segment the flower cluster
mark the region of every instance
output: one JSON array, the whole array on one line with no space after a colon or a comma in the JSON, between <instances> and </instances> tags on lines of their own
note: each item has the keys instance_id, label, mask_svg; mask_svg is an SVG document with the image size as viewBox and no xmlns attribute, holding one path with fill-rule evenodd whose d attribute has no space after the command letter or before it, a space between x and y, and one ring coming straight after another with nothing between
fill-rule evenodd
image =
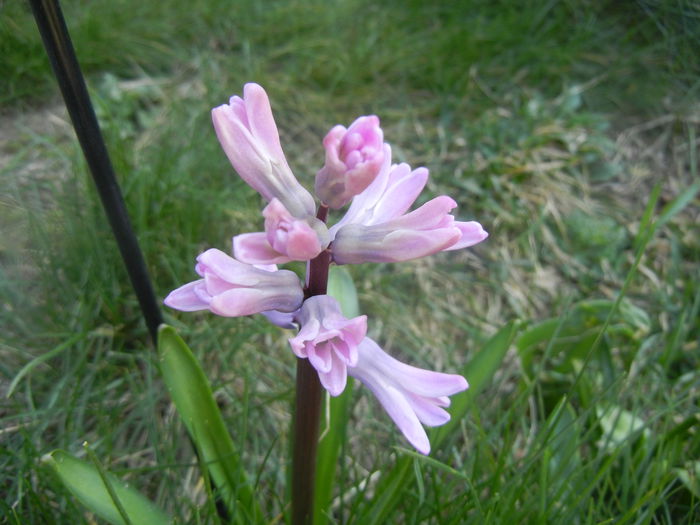
<instances>
[{"instance_id":1,"label":"flower cluster","mask_svg":"<svg viewBox=\"0 0 700 525\"><path fill-rule=\"evenodd\" d=\"M449 396L469 387L463 376L420 369L401 363L384 352L367 334L367 316L345 319L335 299L327 295L311 295L292 271L277 269L277 265L292 261L312 261L323 256L326 265L405 261L444 251L470 247L488 237L479 223L458 221L451 213L458 204L448 196L439 196L409 212L428 179L428 169L391 163L391 148L384 140L378 116L362 116L348 127L334 126L324 138L325 163L316 175L314 192L321 202L318 210L313 196L295 178L285 158L266 92L257 84L245 84L243 98L233 95L228 104L212 109L213 124L222 147L237 173L268 202L263 211L264 231L233 236L233 257L211 248L198 256L195 270L202 278L170 292L164 304L183 311L208 310L220 316L240 316L261 313L278 326L300 329L289 342L295 356L309 360L329 394L337 397L345 388L348 375L356 378L371 390L410 443L425 455L431 450L423 425L436 427L448 421ZM345 216L329 228L326 223L328 209L339 209L350 203Z\"/></svg>"}]
</instances>

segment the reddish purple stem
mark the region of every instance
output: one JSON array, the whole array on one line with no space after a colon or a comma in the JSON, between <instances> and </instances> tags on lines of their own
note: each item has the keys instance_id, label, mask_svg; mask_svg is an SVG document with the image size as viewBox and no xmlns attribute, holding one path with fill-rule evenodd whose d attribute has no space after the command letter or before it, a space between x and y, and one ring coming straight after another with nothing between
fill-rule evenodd
<instances>
[{"instance_id":1,"label":"reddish purple stem","mask_svg":"<svg viewBox=\"0 0 700 525\"><path fill-rule=\"evenodd\" d=\"M292 525L311 525L313 521L313 509L317 450L322 394L322 389L317 373L308 360L297 358L297 366L293 452L291 481L292 505ZM310 261L306 286L304 292L305 298L326 294L330 261L330 253L326 250ZM321 205L317 215L318 220L326 222L329 207Z\"/></svg>"}]
</instances>

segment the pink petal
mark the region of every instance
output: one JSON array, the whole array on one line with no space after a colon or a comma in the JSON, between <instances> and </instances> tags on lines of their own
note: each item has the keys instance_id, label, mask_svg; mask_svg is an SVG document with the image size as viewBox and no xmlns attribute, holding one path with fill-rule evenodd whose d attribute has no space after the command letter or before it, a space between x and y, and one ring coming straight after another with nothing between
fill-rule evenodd
<instances>
[{"instance_id":1,"label":"pink petal","mask_svg":"<svg viewBox=\"0 0 700 525\"><path fill-rule=\"evenodd\" d=\"M326 154L326 162L316 175L315 186L316 195L330 208L337 209L343 206L355 196L367 188L380 173L384 160L383 133L379 125L379 119L375 116L364 116L358 118L347 130L341 126L335 126L325 137L323 143Z\"/></svg>"},{"instance_id":2,"label":"pink petal","mask_svg":"<svg viewBox=\"0 0 700 525\"><path fill-rule=\"evenodd\" d=\"M391 233L385 237L382 246L383 250L381 255L382 261L376 262L401 262L427 256L441 251L455 243L460 234L457 228L443 228L441 229L424 231L402 230Z\"/></svg>"},{"instance_id":3,"label":"pink petal","mask_svg":"<svg viewBox=\"0 0 700 525\"><path fill-rule=\"evenodd\" d=\"M319 372L319 379L323 387L328 391L331 396L337 396L341 394L345 388L347 381L347 372L345 363L332 353L332 363L328 372L324 373Z\"/></svg>"},{"instance_id":4,"label":"pink petal","mask_svg":"<svg viewBox=\"0 0 700 525\"><path fill-rule=\"evenodd\" d=\"M184 285L171 292L164 300L164 304L172 308L183 311L195 311L209 309L209 303L201 298L201 295L197 293L197 289L204 286L204 280L202 279Z\"/></svg>"},{"instance_id":5,"label":"pink petal","mask_svg":"<svg viewBox=\"0 0 700 525\"><path fill-rule=\"evenodd\" d=\"M421 423L431 427L440 426L446 423L450 420L450 414L440 407L436 405L434 399L422 397L412 393L408 393L407 395L410 400L411 405Z\"/></svg>"},{"instance_id":6,"label":"pink petal","mask_svg":"<svg viewBox=\"0 0 700 525\"><path fill-rule=\"evenodd\" d=\"M427 231L409 229L385 230L383 225L366 227L356 224L348 224L339 230L331 247L334 262L338 264L357 264L365 262L397 262L406 261L436 253L455 243L459 238L461 234L458 228L444 228Z\"/></svg>"},{"instance_id":7,"label":"pink petal","mask_svg":"<svg viewBox=\"0 0 700 525\"><path fill-rule=\"evenodd\" d=\"M308 356L306 344L307 341L313 341L318 334L320 327L320 322L316 319L311 319L302 324L298 334L294 337L289 339L288 341L294 353L301 358L307 358Z\"/></svg>"},{"instance_id":8,"label":"pink petal","mask_svg":"<svg viewBox=\"0 0 700 525\"><path fill-rule=\"evenodd\" d=\"M325 341L321 342L311 341L306 341L306 351L309 360L313 367L320 373L329 373L333 364L333 352L332 352L329 344Z\"/></svg>"},{"instance_id":9,"label":"pink petal","mask_svg":"<svg viewBox=\"0 0 700 525\"><path fill-rule=\"evenodd\" d=\"M212 109L212 120L217 137L226 155L236 171L243 180L260 193L269 201L273 196L266 184L260 182L258 174L271 171L270 163L264 152L260 148L260 143L252 136L250 132L233 113L232 109L227 104Z\"/></svg>"},{"instance_id":10,"label":"pink petal","mask_svg":"<svg viewBox=\"0 0 700 525\"><path fill-rule=\"evenodd\" d=\"M452 198L445 196L439 196L427 202L417 209L407 214L383 224L388 228L411 228L421 230L428 230L440 227L451 226L453 222L453 218L446 222L445 219L449 217L448 213L458 205Z\"/></svg>"},{"instance_id":11,"label":"pink petal","mask_svg":"<svg viewBox=\"0 0 700 525\"><path fill-rule=\"evenodd\" d=\"M438 398L442 396L449 396L467 389L468 384L465 378L460 375L437 372L412 366L395 359L386 352L373 340L367 337L360 344L360 350L364 367L377 371L380 375L396 377L399 382L410 386L410 390L416 394L430 398Z\"/></svg>"},{"instance_id":12,"label":"pink petal","mask_svg":"<svg viewBox=\"0 0 700 525\"><path fill-rule=\"evenodd\" d=\"M205 273L208 271L214 274L220 279L232 284L239 286L254 286L259 282L258 271L249 265L240 262L220 250L212 248L204 252L197 257L197 261L205 267Z\"/></svg>"},{"instance_id":13,"label":"pink petal","mask_svg":"<svg viewBox=\"0 0 700 525\"><path fill-rule=\"evenodd\" d=\"M382 388L375 384L367 381L366 385L370 389L391 418L409 442L421 453L427 455L430 451L430 444L427 435L414 411L409 403L399 390L387 384Z\"/></svg>"},{"instance_id":14,"label":"pink petal","mask_svg":"<svg viewBox=\"0 0 700 525\"><path fill-rule=\"evenodd\" d=\"M466 222L456 221L454 225L460 229L461 233L461 238L453 245L444 250L447 251L469 247L481 242L487 238L488 234L479 223L474 221Z\"/></svg>"},{"instance_id":15,"label":"pink petal","mask_svg":"<svg viewBox=\"0 0 700 525\"><path fill-rule=\"evenodd\" d=\"M265 91L260 85L253 83L247 83L244 87L244 99L249 120L249 125L253 135L261 139L268 151L278 162L283 162L286 166L286 160L281 146L277 127L274 120L269 99Z\"/></svg>"},{"instance_id":16,"label":"pink petal","mask_svg":"<svg viewBox=\"0 0 700 525\"><path fill-rule=\"evenodd\" d=\"M400 164L392 169L387 190L378 201L375 207L372 219L372 224L377 224L391 220L404 214L411 207L426 184L429 175L427 168L418 168L411 172L409 164Z\"/></svg>"},{"instance_id":17,"label":"pink petal","mask_svg":"<svg viewBox=\"0 0 700 525\"><path fill-rule=\"evenodd\" d=\"M233 317L251 315L262 311L277 310L284 312L289 312L295 310L298 306L295 301L293 302L281 299L277 295L255 288L234 288L212 298L209 308L215 314L227 317Z\"/></svg>"},{"instance_id":18,"label":"pink petal","mask_svg":"<svg viewBox=\"0 0 700 525\"><path fill-rule=\"evenodd\" d=\"M236 258L245 263L256 265L282 264L290 261L290 258L274 250L269 242L265 232L250 233L242 234L233 237L233 251Z\"/></svg>"},{"instance_id":19,"label":"pink petal","mask_svg":"<svg viewBox=\"0 0 700 525\"><path fill-rule=\"evenodd\" d=\"M277 326L287 329L291 329L296 328L296 324L294 322L295 312L281 312L275 310L259 312L268 319L268 321Z\"/></svg>"}]
</instances>

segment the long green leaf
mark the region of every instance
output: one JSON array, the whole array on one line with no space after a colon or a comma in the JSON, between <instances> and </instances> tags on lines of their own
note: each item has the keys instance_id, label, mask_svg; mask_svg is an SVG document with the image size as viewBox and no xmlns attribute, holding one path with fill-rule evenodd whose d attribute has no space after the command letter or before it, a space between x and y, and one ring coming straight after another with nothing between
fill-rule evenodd
<instances>
[{"instance_id":1,"label":"long green leaf","mask_svg":"<svg viewBox=\"0 0 700 525\"><path fill-rule=\"evenodd\" d=\"M353 380L348 377L348 383L343 393L339 396L326 399L326 412L328 416L322 429L317 451L317 464L315 486L314 515L314 524L319 525L328 522L328 511L333 495L333 488L336 484L336 469L345 437L351 402L353 386ZM329 277L328 288L328 293L339 302L343 313L347 318L359 316L359 307L356 289L350 273L343 267L332 267Z\"/></svg>"},{"instance_id":2,"label":"long green leaf","mask_svg":"<svg viewBox=\"0 0 700 525\"><path fill-rule=\"evenodd\" d=\"M262 513L253 491L242 468L237 451L225 426L219 409L215 401L208 381L192 352L171 326L163 325L159 329L158 346L161 372L171 397L200 455L200 461L208 470L209 475L219 491L219 495L229 508L235 520L240 523L262 522Z\"/></svg>"},{"instance_id":3,"label":"long green leaf","mask_svg":"<svg viewBox=\"0 0 700 525\"><path fill-rule=\"evenodd\" d=\"M499 330L464 368L463 375L468 379L470 387L467 391L452 397L451 421L429 433L433 450L437 449L459 425L459 421L464 417L475 398L489 383L500 366L516 335L518 324L512 320ZM408 483L415 479L411 466L414 459L409 456L402 456L396 463L379 481L376 492L376 496L357 521L357 523L372 525L386 523L393 508L397 505Z\"/></svg>"},{"instance_id":4,"label":"long green leaf","mask_svg":"<svg viewBox=\"0 0 700 525\"><path fill-rule=\"evenodd\" d=\"M62 482L77 499L91 511L110 523L117 525L168 525L173 521L149 500L110 473L103 473L104 478L100 473L95 465L79 459L62 450L57 450L43 457L43 462L52 467Z\"/></svg>"}]
</instances>

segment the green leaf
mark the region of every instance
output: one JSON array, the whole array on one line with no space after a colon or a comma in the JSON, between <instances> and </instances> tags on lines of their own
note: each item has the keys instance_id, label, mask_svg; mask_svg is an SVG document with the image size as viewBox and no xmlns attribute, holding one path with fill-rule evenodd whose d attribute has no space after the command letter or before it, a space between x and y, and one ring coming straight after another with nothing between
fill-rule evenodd
<instances>
[{"instance_id":1,"label":"green leaf","mask_svg":"<svg viewBox=\"0 0 700 525\"><path fill-rule=\"evenodd\" d=\"M333 266L330 269L328 285L328 294L335 298L340 304L342 313L346 317L351 318L359 316L359 306L357 293L355 285L351 275L345 267Z\"/></svg>"},{"instance_id":2,"label":"green leaf","mask_svg":"<svg viewBox=\"0 0 700 525\"><path fill-rule=\"evenodd\" d=\"M317 451L317 463L315 484L314 517L313 523L319 525L328 522L328 510L333 497L333 488L337 485L336 474L337 467L342 447L346 440L347 423L349 418L354 380L348 376L348 383L343 393L336 397L327 396L324 405L328 407L326 411L328 417L323 425Z\"/></svg>"},{"instance_id":3,"label":"green leaf","mask_svg":"<svg viewBox=\"0 0 700 525\"><path fill-rule=\"evenodd\" d=\"M530 377L534 377L536 365L546 364L547 370L563 374L569 374L579 369L581 364L588 358L591 349L605 326L609 335L635 340L650 331L651 322L646 312L625 299L621 299L616 310L616 301L602 300L584 300L572 306L570 311L560 317L548 319L531 326L517 338L516 347L524 370ZM594 355L604 361L607 345L599 345L598 352ZM547 348L545 361L542 357L542 348Z\"/></svg>"},{"instance_id":4,"label":"green leaf","mask_svg":"<svg viewBox=\"0 0 700 525\"><path fill-rule=\"evenodd\" d=\"M689 491L693 494L695 498L700 498L700 461L691 461L683 468L675 468L673 470Z\"/></svg>"},{"instance_id":5,"label":"green leaf","mask_svg":"<svg viewBox=\"0 0 700 525\"><path fill-rule=\"evenodd\" d=\"M616 405L612 405L604 407L600 406L596 406L596 414L603 433L597 445L611 454L628 440L636 437L641 434L648 435L649 431L644 420L630 412Z\"/></svg>"},{"instance_id":6,"label":"green leaf","mask_svg":"<svg viewBox=\"0 0 700 525\"><path fill-rule=\"evenodd\" d=\"M497 332L465 367L462 373L469 381L470 389L453 397L450 410L451 418L449 422L429 433L432 449L436 450L455 429L459 428L460 420L465 416L475 398L489 383L500 366L518 330L518 324L512 320ZM375 493L377 495L364 511L357 523L370 525L387 523L387 518L400 499L407 485L414 479L412 466L413 458L409 456L404 456L397 460L393 468L385 473L379 481Z\"/></svg>"},{"instance_id":7,"label":"green leaf","mask_svg":"<svg viewBox=\"0 0 700 525\"><path fill-rule=\"evenodd\" d=\"M314 515L314 523L318 525L328 522L328 510L333 497L333 489L336 484L336 470L342 447L346 439L346 432L350 409L354 381L348 376L348 383L343 393L336 397L327 396L325 402L327 418L322 424L321 435L317 451L317 464L315 486ZM328 293L339 302L343 314L347 317L355 317L359 315L359 307L356 289L350 273L343 267L332 266L330 270L328 286Z\"/></svg>"},{"instance_id":8,"label":"green leaf","mask_svg":"<svg viewBox=\"0 0 700 525\"><path fill-rule=\"evenodd\" d=\"M79 501L91 511L110 523L117 525L168 525L173 521L149 500L110 473L101 473L95 465L79 459L62 450L57 450L43 457L43 462L53 468L62 482Z\"/></svg>"},{"instance_id":9,"label":"green leaf","mask_svg":"<svg viewBox=\"0 0 700 525\"><path fill-rule=\"evenodd\" d=\"M168 390L180 416L197 448L201 464L208 470L209 476L219 490L219 495L239 523L262 522L262 513L253 491L242 468L238 453L225 426L219 409L215 401L208 381L192 352L171 326L161 325L158 338L158 349L161 371Z\"/></svg>"}]
</instances>

